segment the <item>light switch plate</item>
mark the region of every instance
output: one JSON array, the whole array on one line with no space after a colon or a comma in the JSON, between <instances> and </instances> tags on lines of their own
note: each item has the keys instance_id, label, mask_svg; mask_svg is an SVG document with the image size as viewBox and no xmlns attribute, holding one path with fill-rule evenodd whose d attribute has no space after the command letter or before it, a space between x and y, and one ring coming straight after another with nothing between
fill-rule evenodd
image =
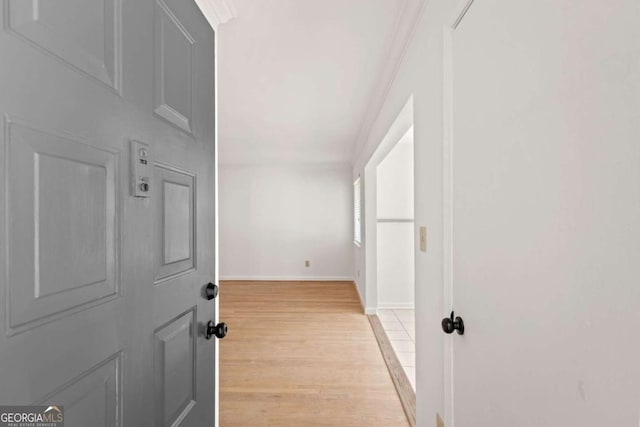
<instances>
[{"instance_id":1,"label":"light switch plate","mask_svg":"<svg viewBox=\"0 0 640 427\"><path fill-rule=\"evenodd\" d=\"M151 192L152 178L151 159L149 145L138 141L131 141L131 196L146 198L150 197Z\"/></svg>"},{"instance_id":2,"label":"light switch plate","mask_svg":"<svg viewBox=\"0 0 640 427\"><path fill-rule=\"evenodd\" d=\"M427 248L427 231L426 226L420 226L420 251L425 252L426 252Z\"/></svg>"}]
</instances>

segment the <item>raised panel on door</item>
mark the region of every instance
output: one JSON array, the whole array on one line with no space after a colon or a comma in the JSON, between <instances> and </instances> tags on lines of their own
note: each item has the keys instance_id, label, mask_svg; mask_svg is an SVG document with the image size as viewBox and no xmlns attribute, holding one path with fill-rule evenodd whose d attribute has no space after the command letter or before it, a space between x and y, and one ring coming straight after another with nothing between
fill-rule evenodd
<instances>
[{"instance_id":1,"label":"raised panel on door","mask_svg":"<svg viewBox=\"0 0 640 427\"><path fill-rule=\"evenodd\" d=\"M65 136L35 128L10 119L6 121L7 132L6 151L8 162L6 173L9 233L7 241L8 265L7 331L12 334L109 300L118 296L120 285L118 246L118 156L115 151L94 147Z\"/></svg>"},{"instance_id":2,"label":"raised panel on door","mask_svg":"<svg viewBox=\"0 0 640 427\"><path fill-rule=\"evenodd\" d=\"M196 309L194 308L184 313L157 329L154 335L154 369L155 373L154 390L156 410L155 421L155 426L178 426L195 404L197 391L196 384L196 336L197 332L196 321Z\"/></svg>"},{"instance_id":3,"label":"raised panel on door","mask_svg":"<svg viewBox=\"0 0 640 427\"><path fill-rule=\"evenodd\" d=\"M38 0L29 1L17 0L6 0L5 18L6 26L10 31L67 64L117 91L120 91L120 74L121 58L120 53L121 33L121 21L120 0L101 0L97 1L75 0L56 1Z\"/></svg>"},{"instance_id":4,"label":"raised panel on door","mask_svg":"<svg viewBox=\"0 0 640 427\"><path fill-rule=\"evenodd\" d=\"M156 163L154 167L154 181L156 190L154 193L156 250L155 259L155 283L161 283L180 275L188 273L196 268L196 261L195 206L196 202L195 191L195 174L166 165Z\"/></svg>"},{"instance_id":5,"label":"raised panel on door","mask_svg":"<svg viewBox=\"0 0 640 427\"><path fill-rule=\"evenodd\" d=\"M122 425L122 353L118 352L75 378L38 402L45 405L55 402L59 405L64 407L64 420L67 426L84 426L89 420L92 427L114 427Z\"/></svg>"},{"instance_id":6,"label":"raised panel on door","mask_svg":"<svg viewBox=\"0 0 640 427\"><path fill-rule=\"evenodd\" d=\"M154 25L154 77L154 110L156 114L169 122L187 132L192 133L193 85L194 39L184 25L166 3L162 0L155 0Z\"/></svg>"}]
</instances>

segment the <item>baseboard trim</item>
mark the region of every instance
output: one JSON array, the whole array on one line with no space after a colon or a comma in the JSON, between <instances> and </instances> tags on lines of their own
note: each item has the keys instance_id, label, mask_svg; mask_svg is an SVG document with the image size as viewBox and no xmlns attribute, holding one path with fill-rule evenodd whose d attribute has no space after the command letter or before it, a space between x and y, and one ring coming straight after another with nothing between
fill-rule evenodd
<instances>
[{"instance_id":1,"label":"baseboard trim","mask_svg":"<svg viewBox=\"0 0 640 427\"><path fill-rule=\"evenodd\" d=\"M371 309L364 306L364 299L363 299L361 294L360 293L360 288L358 288L358 285L354 279L353 284L356 288L356 292L358 295L358 301L360 301L360 308L362 308L362 312L365 314L376 314L376 311Z\"/></svg>"},{"instance_id":2,"label":"baseboard trim","mask_svg":"<svg viewBox=\"0 0 640 427\"><path fill-rule=\"evenodd\" d=\"M344 281L353 282L353 277L349 276L221 276L220 281Z\"/></svg>"},{"instance_id":3,"label":"baseboard trim","mask_svg":"<svg viewBox=\"0 0 640 427\"><path fill-rule=\"evenodd\" d=\"M390 310L395 309L415 309L415 304L413 303L379 303L378 305L378 309Z\"/></svg>"}]
</instances>

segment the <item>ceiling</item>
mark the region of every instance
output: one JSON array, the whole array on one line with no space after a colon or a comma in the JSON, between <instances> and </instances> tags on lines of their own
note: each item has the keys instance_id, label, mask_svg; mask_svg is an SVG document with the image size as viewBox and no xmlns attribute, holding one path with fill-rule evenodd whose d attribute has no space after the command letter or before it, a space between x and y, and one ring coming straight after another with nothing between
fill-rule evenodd
<instances>
[{"instance_id":1,"label":"ceiling","mask_svg":"<svg viewBox=\"0 0 640 427\"><path fill-rule=\"evenodd\" d=\"M350 162L365 117L376 112L375 106L381 103L409 32L405 29L415 21L415 0L232 0L235 17L217 30L219 154L221 163L305 163Z\"/></svg>"}]
</instances>

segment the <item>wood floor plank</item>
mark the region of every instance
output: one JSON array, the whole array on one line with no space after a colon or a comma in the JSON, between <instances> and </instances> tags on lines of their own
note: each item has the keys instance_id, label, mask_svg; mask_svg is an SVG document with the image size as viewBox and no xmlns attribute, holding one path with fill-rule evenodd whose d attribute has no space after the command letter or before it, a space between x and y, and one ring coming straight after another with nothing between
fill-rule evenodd
<instances>
[{"instance_id":1,"label":"wood floor plank","mask_svg":"<svg viewBox=\"0 0 640 427\"><path fill-rule=\"evenodd\" d=\"M408 426L407 419L367 318L363 314L354 285L349 282L223 282L220 288L220 319L229 325L229 333L220 343L220 427L289 426Z\"/></svg>"}]
</instances>

